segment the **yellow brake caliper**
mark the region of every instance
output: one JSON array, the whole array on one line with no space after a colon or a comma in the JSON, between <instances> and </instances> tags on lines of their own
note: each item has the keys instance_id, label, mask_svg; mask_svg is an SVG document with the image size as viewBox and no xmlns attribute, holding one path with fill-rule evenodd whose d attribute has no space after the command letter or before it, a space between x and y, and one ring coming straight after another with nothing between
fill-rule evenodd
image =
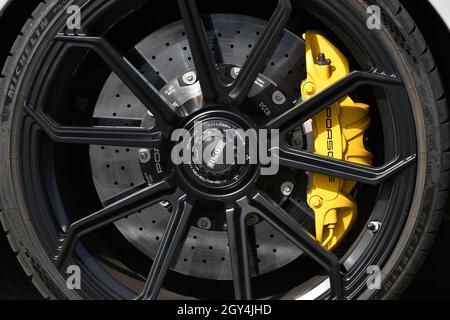
<instances>
[{"instance_id":1,"label":"yellow brake caliper","mask_svg":"<svg viewBox=\"0 0 450 320\"><path fill-rule=\"evenodd\" d=\"M351 98L347 96L320 113L312 119L314 139L314 149L316 154L367 166L372 165L372 154L365 148L364 141L365 132L370 125L369 106L361 103L355 103ZM352 226L357 216L357 205L351 194L358 183L337 178L312 173L310 190L307 196L308 203L315 213L315 219L316 239L328 250L334 249L346 235ZM308 99L325 89L349 74L349 63L345 56L330 42L324 37L316 32L310 31L303 36L306 43L306 56L307 78L302 84L301 88L303 99Z\"/></svg>"}]
</instances>

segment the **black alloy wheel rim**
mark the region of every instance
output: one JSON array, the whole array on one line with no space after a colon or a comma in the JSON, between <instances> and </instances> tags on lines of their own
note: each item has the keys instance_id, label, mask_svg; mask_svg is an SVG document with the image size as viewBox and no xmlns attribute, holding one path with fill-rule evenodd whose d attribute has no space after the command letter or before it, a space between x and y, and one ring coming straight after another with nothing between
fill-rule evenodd
<instances>
[{"instance_id":1,"label":"black alloy wheel rim","mask_svg":"<svg viewBox=\"0 0 450 320\"><path fill-rule=\"evenodd\" d=\"M96 204L97 210L87 212L77 219L70 213L68 195L56 173L61 171L61 150L73 150L77 153L86 152L86 146L93 145L132 147L164 147L173 130L199 116L209 117L212 109L222 113L232 112L246 122L251 121L239 108L244 102L256 78L277 46L280 34L288 25L292 12L291 1L280 0L267 27L232 86L220 83L195 0L179 1L179 6L206 104L204 109L186 118L181 117L170 109L157 93L153 85L125 57L125 50L108 39L109 28L100 28L104 20L113 19L106 14L113 8L120 7L121 1L85 1L82 9L85 26L83 33L68 34L62 26L55 29L54 39L42 53L34 81L27 95L19 121L18 138L21 187L33 224L46 250L63 276L66 266L76 264L96 277L83 280L87 288L83 294L94 298L157 299L186 230L191 224L191 215L196 199L204 194L192 192L176 173L150 186L144 186L138 191L104 208ZM256 185L256 176L252 176L221 199L225 204L233 278L234 298L239 299L261 298L252 288L249 258L247 220L248 215L256 213L301 249L321 267L330 279L332 289L322 298L333 299L354 298L365 284L365 271L369 265L383 265L393 247L408 213L414 191L417 148L415 138L414 120L403 82L383 50L378 48L369 55L361 54L359 61L368 71L356 71L320 94L263 124L251 124L259 128L274 129L283 128L280 152L281 166L353 180L365 185L375 186L379 196L370 219L383 222L384 227L376 237L364 229L349 250L339 257L323 248L305 232L291 216ZM289 132L296 124L304 122L336 101L358 89L367 86L387 97L389 102L383 110L379 110L385 136L392 138L383 151L385 161L374 168L367 168L292 149L287 144ZM66 90L58 77L70 75L73 70L64 70L66 60L93 52L114 71L156 118L153 130L127 128L91 127L89 122L71 120L67 125L58 123L65 111L56 106ZM172 213L158 252L142 291L137 294L101 268L82 238L149 206L169 200L172 206ZM303 2L292 2L294 10L306 10L313 15L345 14L340 6L326 1L319 1L303 6ZM350 18L345 25L343 21L334 31L345 41L349 39ZM367 44L365 37L354 35L353 43ZM124 12L131 12L133 5L122 2ZM55 95L55 85L62 87Z\"/></svg>"}]
</instances>

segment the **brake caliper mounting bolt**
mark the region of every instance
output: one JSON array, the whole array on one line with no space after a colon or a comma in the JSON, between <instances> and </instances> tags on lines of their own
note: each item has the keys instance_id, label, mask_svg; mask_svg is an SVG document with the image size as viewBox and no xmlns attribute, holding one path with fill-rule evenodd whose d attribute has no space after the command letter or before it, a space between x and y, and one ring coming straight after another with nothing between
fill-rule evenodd
<instances>
[{"instance_id":1,"label":"brake caliper mounting bolt","mask_svg":"<svg viewBox=\"0 0 450 320\"><path fill-rule=\"evenodd\" d=\"M212 223L210 219L206 217L203 217L198 220L197 225L200 229L206 230L210 230L212 227Z\"/></svg>"},{"instance_id":2,"label":"brake caliper mounting bolt","mask_svg":"<svg viewBox=\"0 0 450 320\"><path fill-rule=\"evenodd\" d=\"M277 105L282 105L286 102L286 98L284 94L283 93L279 91L275 91L273 94L272 98L274 103Z\"/></svg>"},{"instance_id":3,"label":"brake caliper mounting bolt","mask_svg":"<svg viewBox=\"0 0 450 320\"><path fill-rule=\"evenodd\" d=\"M305 82L303 86L303 90L307 95L311 96L315 94L316 92L316 87L314 83L310 82Z\"/></svg>"},{"instance_id":4,"label":"brake caliper mounting bolt","mask_svg":"<svg viewBox=\"0 0 450 320\"><path fill-rule=\"evenodd\" d=\"M290 182L286 182L282 184L281 191L284 196L289 197L292 193L294 189L294 184Z\"/></svg>"},{"instance_id":5,"label":"brake caliper mounting bolt","mask_svg":"<svg viewBox=\"0 0 450 320\"><path fill-rule=\"evenodd\" d=\"M313 209L320 209L323 205L323 199L321 197L317 196L312 196L310 200L310 204Z\"/></svg>"},{"instance_id":6,"label":"brake caliper mounting bolt","mask_svg":"<svg viewBox=\"0 0 450 320\"><path fill-rule=\"evenodd\" d=\"M367 227L371 232L376 233L380 230L382 225L381 222L375 221L373 221L369 223Z\"/></svg>"},{"instance_id":7,"label":"brake caliper mounting bolt","mask_svg":"<svg viewBox=\"0 0 450 320\"><path fill-rule=\"evenodd\" d=\"M150 162L151 158L151 154L149 150L147 149L142 149L140 150L139 151L139 159L141 163L145 164L149 162Z\"/></svg>"}]
</instances>

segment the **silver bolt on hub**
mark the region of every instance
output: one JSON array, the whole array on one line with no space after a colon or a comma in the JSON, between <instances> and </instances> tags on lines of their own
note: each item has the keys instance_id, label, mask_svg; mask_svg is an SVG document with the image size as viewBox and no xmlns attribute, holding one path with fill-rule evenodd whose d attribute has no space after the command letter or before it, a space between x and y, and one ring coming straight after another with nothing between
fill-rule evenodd
<instances>
[{"instance_id":1,"label":"silver bolt on hub","mask_svg":"<svg viewBox=\"0 0 450 320\"><path fill-rule=\"evenodd\" d=\"M281 190L282 194L287 197L291 195L294 189L294 184L290 182L286 182L282 184Z\"/></svg>"},{"instance_id":2,"label":"silver bolt on hub","mask_svg":"<svg viewBox=\"0 0 450 320\"><path fill-rule=\"evenodd\" d=\"M231 70L231 77L234 79L236 79L240 72L241 68L235 67L234 66Z\"/></svg>"},{"instance_id":3,"label":"silver bolt on hub","mask_svg":"<svg viewBox=\"0 0 450 320\"><path fill-rule=\"evenodd\" d=\"M275 91L273 94L272 98L274 103L277 105L281 105L285 104L287 99L283 93L279 91Z\"/></svg>"},{"instance_id":4,"label":"silver bolt on hub","mask_svg":"<svg viewBox=\"0 0 450 320\"><path fill-rule=\"evenodd\" d=\"M197 76L195 72L191 71L183 75L182 79L185 84L188 85L194 85L197 80Z\"/></svg>"},{"instance_id":5,"label":"silver bolt on hub","mask_svg":"<svg viewBox=\"0 0 450 320\"><path fill-rule=\"evenodd\" d=\"M147 149L143 149L139 150L139 158L140 162L144 164L150 162L151 158L151 154L149 150Z\"/></svg>"},{"instance_id":6,"label":"silver bolt on hub","mask_svg":"<svg viewBox=\"0 0 450 320\"><path fill-rule=\"evenodd\" d=\"M375 221L371 222L370 222L367 228L374 233L376 233L380 230L382 226L381 222Z\"/></svg>"},{"instance_id":7,"label":"silver bolt on hub","mask_svg":"<svg viewBox=\"0 0 450 320\"><path fill-rule=\"evenodd\" d=\"M206 217L203 217L198 220L197 225L200 229L209 230L212 228L212 223L210 219Z\"/></svg>"}]
</instances>

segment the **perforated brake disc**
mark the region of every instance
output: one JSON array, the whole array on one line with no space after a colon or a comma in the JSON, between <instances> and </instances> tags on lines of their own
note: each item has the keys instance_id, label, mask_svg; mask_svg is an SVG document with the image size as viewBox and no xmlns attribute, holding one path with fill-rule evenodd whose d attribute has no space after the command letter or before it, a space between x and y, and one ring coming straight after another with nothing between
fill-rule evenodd
<instances>
[{"instance_id":1,"label":"perforated brake disc","mask_svg":"<svg viewBox=\"0 0 450 320\"><path fill-rule=\"evenodd\" d=\"M196 79L194 66L182 23L176 22L150 35L135 47L147 61L132 61L160 92L173 107L186 114L202 107L202 95L200 86ZM99 146L91 146L90 153L93 177L100 200L106 205L118 197L155 181L164 170L164 164L171 159L162 159L159 152L148 153L149 163L143 163L139 149L114 148ZM273 113L292 106L300 95L298 86L305 74L304 58L305 46L301 38L286 31L277 50L266 69L257 80L249 98L262 116L269 116ZM183 274L205 279L232 280L226 226L223 221L215 221L216 214L207 208L200 208L196 214L199 220L190 230L186 241L180 249L179 258L171 269ZM229 14L204 17L211 46L224 77L233 80L265 28L266 22L250 17ZM154 124L153 118L138 100L113 73L106 82L96 105L94 117L107 122L101 125L140 127L149 128ZM171 211L163 203L115 223L118 229L128 241L150 258L154 259ZM253 273L265 274L283 267L298 258L303 253L265 222L253 221L257 251L254 255ZM134 60L133 51L127 57Z\"/></svg>"}]
</instances>

